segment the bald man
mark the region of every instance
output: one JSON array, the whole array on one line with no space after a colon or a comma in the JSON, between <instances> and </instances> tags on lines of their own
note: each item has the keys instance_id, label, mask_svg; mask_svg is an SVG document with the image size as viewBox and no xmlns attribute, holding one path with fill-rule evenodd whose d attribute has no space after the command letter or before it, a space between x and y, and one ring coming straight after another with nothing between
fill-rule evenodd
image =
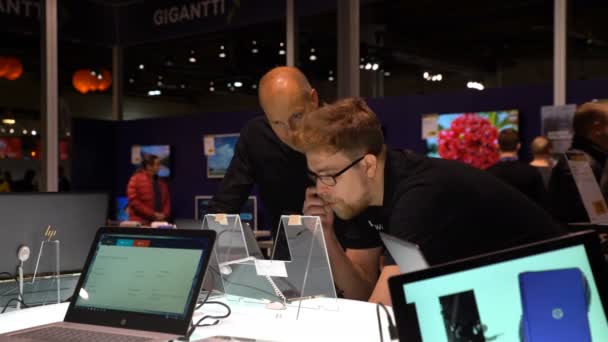
<instances>
[{"instance_id":1,"label":"bald man","mask_svg":"<svg viewBox=\"0 0 608 342\"><path fill-rule=\"evenodd\" d=\"M233 158L221 185L210 204L210 212L231 213L238 213L249 195L254 185L257 185L260 197L266 213L267 222L271 225L274 236L278 227L280 216L284 214L300 214L302 210L306 187L311 184L307 174L306 157L292 148L293 135L294 129L303 115L318 108L319 103L317 92L298 69L291 67L278 67L268 72L259 82L259 102L266 115L252 119L242 128Z\"/></svg>"},{"instance_id":2,"label":"bald man","mask_svg":"<svg viewBox=\"0 0 608 342\"><path fill-rule=\"evenodd\" d=\"M569 151L576 152L583 152L587 157L595 177L599 185L604 198L608 200L608 171L605 166L608 159L608 104L600 103L585 103L578 108L573 121L574 137ZM565 223L589 222L589 218L584 207L577 188L565 158L563 155L553 169L549 185L549 194L553 215Z\"/></svg>"}]
</instances>

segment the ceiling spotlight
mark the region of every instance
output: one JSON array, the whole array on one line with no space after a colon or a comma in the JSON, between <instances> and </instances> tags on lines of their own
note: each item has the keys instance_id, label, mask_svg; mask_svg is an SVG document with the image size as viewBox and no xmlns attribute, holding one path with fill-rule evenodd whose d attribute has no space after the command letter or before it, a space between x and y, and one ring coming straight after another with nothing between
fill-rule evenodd
<instances>
[{"instance_id":1,"label":"ceiling spotlight","mask_svg":"<svg viewBox=\"0 0 608 342\"><path fill-rule=\"evenodd\" d=\"M149 91L148 92L148 96L157 96L161 95L161 91L159 90L151 90Z\"/></svg>"},{"instance_id":2,"label":"ceiling spotlight","mask_svg":"<svg viewBox=\"0 0 608 342\"><path fill-rule=\"evenodd\" d=\"M372 69L372 65L371 63L367 63L365 66L365 70L370 70Z\"/></svg>"},{"instance_id":3,"label":"ceiling spotlight","mask_svg":"<svg viewBox=\"0 0 608 342\"><path fill-rule=\"evenodd\" d=\"M379 65L378 63L374 63L372 66L372 70L376 71L377 69L378 71Z\"/></svg>"},{"instance_id":4,"label":"ceiling spotlight","mask_svg":"<svg viewBox=\"0 0 608 342\"><path fill-rule=\"evenodd\" d=\"M255 48L251 48L253 49L251 50L253 54L256 54L260 51L258 49L254 47Z\"/></svg>"},{"instance_id":5,"label":"ceiling spotlight","mask_svg":"<svg viewBox=\"0 0 608 342\"><path fill-rule=\"evenodd\" d=\"M163 86L163 82L162 81L158 81L157 84L159 87Z\"/></svg>"},{"instance_id":6,"label":"ceiling spotlight","mask_svg":"<svg viewBox=\"0 0 608 342\"><path fill-rule=\"evenodd\" d=\"M473 81L469 81L467 84L467 88L474 89L481 91L485 89L484 85L482 83Z\"/></svg>"},{"instance_id":7,"label":"ceiling spotlight","mask_svg":"<svg viewBox=\"0 0 608 342\"><path fill-rule=\"evenodd\" d=\"M9 131L10 134L14 134L15 130L12 128L10 128Z\"/></svg>"},{"instance_id":8,"label":"ceiling spotlight","mask_svg":"<svg viewBox=\"0 0 608 342\"><path fill-rule=\"evenodd\" d=\"M32 130L31 133L32 136L36 136L37 135L37 131L36 130Z\"/></svg>"},{"instance_id":9,"label":"ceiling spotlight","mask_svg":"<svg viewBox=\"0 0 608 342\"><path fill-rule=\"evenodd\" d=\"M224 52L225 48L224 45L222 45L220 46L220 50L219 57L222 58L226 58L226 53Z\"/></svg>"},{"instance_id":10,"label":"ceiling spotlight","mask_svg":"<svg viewBox=\"0 0 608 342\"><path fill-rule=\"evenodd\" d=\"M172 67L174 64L174 63L170 57L167 57L165 61L165 65L168 67Z\"/></svg>"},{"instance_id":11,"label":"ceiling spotlight","mask_svg":"<svg viewBox=\"0 0 608 342\"><path fill-rule=\"evenodd\" d=\"M334 77L333 76L329 76L328 79L331 83L332 82L334 81Z\"/></svg>"},{"instance_id":12,"label":"ceiling spotlight","mask_svg":"<svg viewBox=\"0 0 608 342\"><path fill-rule=\"evenodd\" d=\"M145 67L144 64L141 64L138 66L139 70L144 70Z\"/></svg>"},{"instance_id":13,"label":"ceiling spotlight","mask_svg":"<svg viewBox=\"0 0 608 342\"><path fill-rule=\"evenodd\" d=\"M233 88L232 86L230 89L231 92L234 92L235 90L234 86Z\"/></svg>"},{"instance_id":14,"label":"ceiling spotlight","mask_svg":"<svg viewBox=\"0 0 608 342\"><path fill-rule=\"evenodd\" d=\"M68 131L64 134L69 137L70 135L71 137L71 132Z\"/></svg>"},{"instance_id":15,"label":"ceiling spotlight","mask_svg":"<svg viewBox=\"0 0 608 342\"><path fill-rule=\"evenodd\" d=\"M214 83L212 80L210 83L210 86L213 86L214 84Z\"/></svg>"},{"instance_id":16,"label":"ceiling spotlight","mask_svg":"<svg viewBox=\"0 0 608 342\"><path fill-rule=\"evenodd\" d=\"M362 57L361 59L360 57L360 61L363 62L366 60Z\"/></svg>"},{"instance_id":17,"label":"ceiling spotlight","mask_svg":"<svg viewBox=\"0 0 608 342\"><path fill-rule=\"evenodd\" d=\"M423 78L427 80L431 77L430 76L429 72L424 72L423 74Z\"/></svg>"},{"instance_id":18,"label":"ceiling spotlight","mask_svg":"<svg viewBox=\"0 0 608 342\"><path fill-rule=\"evenodd\" d=\"M283 47L284 45L284 43L282 42L280 42L280 47Z\"/></svg>"},{"instance_id":19,"label":"ceiling spotlight","mask_svg":"<svg viewBox=\"0 0 608 342\"><path fill-rule=\"evenodd\" d=\"M135 80L133 78L129 78L128 81L130 84L134 84Z\"/></svg>"},{"instance_id":20,"label":"ceiling spotlight","mask_svg":"<svg viewBox=\"0 0 608 342\"><path fill-rule=\"evenodd\" d=\"M215 89L212 85L209 89L210 92L214 92L215 90Z\"/></svg>"},{"instance_id":21,"label":"ceiling spotlight","mask_svg":"<svg viewBox=\"0 0 608 342\"><path fill-rule=\"evenodd\" d=\"M22 132L23 135L26 135L28 132L25 128Z\"/></svg>"},{"instance_id":22,"label":"ceiling spotlight","mask_svg":"<svg viewBox=\"0 0 608 342\"><path fill-rule=\"evenodd\" d=\"M279 55L285 55L286 52L284 51L286 50L280 49L279 51Z\"/></svg>"},{"instance_id":23,"label":"ceiling spotlight","mask_svg":"<svg viewBox=\"0 0 608 342\"><path fill-rule=\"evenodd\" d=\"M362 64L360 64L360 69L364 69L364 65Z\"/></svg>"},{"instance_id":24,"label":"ceiling spotlight","mask_svg":"<svg viewBox=\"0 0 608 342\"><path fill-rule=\"evenodd\" d=\"M188 59L190 63L196 63L197 61L197 60L194 56L190 56L192 57L188 57L190 58Z\"/></svg>"},{"instance_id":25,"label":"ceiling spotlight","mask_svg":"<svg viewBox=\"0 0 608 342\"><path fill-rule=\"evenodd\" d=\"M6 133L6 129L4 127L0 127L0 133Z\"/></svg>"},{"instance_id":26,"label":"ceiling spotlight","mask_svg":"<svg viewBox=\"0 0 608 342\"><path fill-rule=\"evenodd\" d=\"M162 75L158 75L158 80L163 80L163 76Z\"/></svg>"},{"instance_id":27,"label":"ceiling spotlight","mask_svg":"<svg viewBox=\"0 0 608 342\"><path fill-rule=\"evenodd\" d=\"M104 79L103 78L102 74L101 73L97 75L97 79L100 80Z\"/></svg>"},{"instance_id":28,"label":"ceiling spotlight","mask_svg":"<svg viewBox=\"0 0 608 342\"><path fill-rule=\"evenodd\" d=\"M442 81L442 74L439 74L437 75L436 76L437 81Z\"/></svg>"},{"instance_id":29,"label":"ceiling spotlight","mask_svg":"<svg viewBox=\"0 0 608 342\"><path fill-rule=\"evenodd\" d=\"M181 85L180 83L180 87L181 89L185 89L186 87L186 85L182 83Z\"/></svg>"},{"instance_id":30,"label":"ceiling spotlight","mask_svg":"<svg viewBox=\"0 0 608 342\"><path fill-rule=\"evenodd\" d=\"M13 118L4 118L6 119L2 119L2 123L8 125L14 125L16 122L17 121Z\"/></svg>"},{"instance_id":31,"label":"ceiling spotlight","mask_svg":"<svg viewBox=\"0 0 608 342\"><path fill-rule=\"evenodd\" d=\"M227 83L227 87L230 88L232 87L232 83L228 82L230 83Z\"/></svg>"},{"instance_id":32,"label":"ceiling spotlight","mask_svg":"<svg viewBox=\"0 0 608 342\"><path fill-rule=\"evenodd\" d=\"M385 77L390 77L391 75L392 74L388 71L385 71L384 74Z\"/></svg>"},{"instance_id":33,"label":"ceiling spotlight","mask_svg":"<svg viewBox=\"0 0 608 342\"><path fill-rule=\"evenodd\" d=\"M239 81L235 81L237 82L234 82L234 87L235 87L239 88L243 86L243 83Z\"/></svg>"},{"instance_id":34,"label":"ceiling spotlight","mask_svg":"<svg viewBox=\"0 0 608 342\"><path fill-rule=\"evenodd\" d=\"M253 83L252 85L252 89L257 89L257 84Z\"/></svg>"},{"instance_id":35,"label":"ceiling spotlight","mask_svg":"<svg viewBox=\"0 0 608 342\"><path fill-rule=\"evenodd\" d=\"M329 75L333 75L333 70L329 70Z\"/></svg>"},{"instance_id":36,"label":"ceiling spotlight","mask_svg":"<svg viewBox=\"0 0 608 342\"><path fill-rule=\"evenodd\" d=\"M316 61L317 59L316 55L310 55L309 59L311 60L309 61Z\"/></svg>"},{"instance_id":37,"label":"ceiling spotlight","mask_svg":"<svg viewBox=\"0 0 608 342\"><path fill-rule=\"evenodd\" d=\"M96 76L96 72L93 70L90 72L91 76Z\"/></svg>"}]
</instances>

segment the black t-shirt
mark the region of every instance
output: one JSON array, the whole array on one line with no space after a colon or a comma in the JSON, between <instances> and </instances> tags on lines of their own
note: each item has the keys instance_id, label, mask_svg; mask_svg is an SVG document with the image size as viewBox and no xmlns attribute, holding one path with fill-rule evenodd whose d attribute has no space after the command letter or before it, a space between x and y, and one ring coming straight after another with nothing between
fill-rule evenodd
<instances>
[{"instance_id":1,"label":"black t-shirt","mask_svg":"<svg viewBox=\"0 0 608 342\"><path fill-rule=\"evenodd\" d=\"M283 143L276 135L265 117L256 117L248 122L241 130L239 139L235 148L235 153L219 189L209 204L209 213L238 213L250 194L254 185L257 185L260 197L266 212L267 220L273 231L277 230L281 214L301 214L306 188L312 183L306 174L307 166L305 156Z\"/></svg>"},{"instance_id":2,"label":"black t-shirt","mask_svg":"<svg viewBox=\"0 0 608 342\"><path fill-rule=\"evenodd\" d=\"M367 228L359 228L360 248L370 248L382 245L377 231L383 231L398 238L418 244L430 264L436 264L481 254L558 236L563 229L539 206L514 189L487 173L457 162L423 157L410 153L406 154L398 151L388 151L385 165L383 206L363 213L357 220L369 221Z\"/></svg>"},{"instance_id":3,"label":"black t-shirt","mask_svg":"<svg viewBox=\"0 0 608 342\"><path fill-rule=\"evenodd\" d=\"M239 139L235 148L235 153L220 187L209 204L208 213L238 213L250 194L254 185L258 187L259 195L274 237L278 228L280 215L301 214L305 197L306 188L313 185L307 174L307 165L305 155L292 149L281 141L276 135L265 117L260 116L249 121L241 130ZM344 248L356 248L359 241L357 231L344 221L336 220L335 226L337 238ZM349 239L343 236L351 231Z\"/></svg>"},{"instance_id":4,"label":"black t-shirt","mask_svg":"<svg viewBox=\"0 0 608 342\"><path fill-rule=\"evenodd\" d=\"M530 165L517 160L505 160L499 162L486 170L524 194L529 198L544 208L548 208L547 201L547 191L541 174L538 169Z\"/></svg>"}]
</instances>

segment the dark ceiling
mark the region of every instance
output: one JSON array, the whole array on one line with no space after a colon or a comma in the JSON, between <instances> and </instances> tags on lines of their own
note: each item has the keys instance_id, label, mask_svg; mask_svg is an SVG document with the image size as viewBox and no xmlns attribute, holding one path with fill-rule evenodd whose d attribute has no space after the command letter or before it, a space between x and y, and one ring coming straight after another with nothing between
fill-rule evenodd
<instances>
[{"instance_id":1,"label":"dark ceiling","mask_svg":"<svg viewBox=\"0 0 608 342\"><path fill-rule=\"evenodd\" d=\"M366 2L361 8L361 56L369 61L373 59L395 77L420 72L429 68L465 78L470 75L491 74L499 68L507 68L533 60L550 60L553 52L553 0L516 0L491 2L480 0L453 1L433 0L421 1L387 0ZM235 92L255 95L256 91L253 87L261 75L273 66L284 64L284 56L279 54L280 44L285 38L285 20L278 20L242 28L132 46L125 48L125 83L128 96L146 96L149 90L161 88L164 96L188 102L197 98ZM297 24L298 65L316 83L324 82L327 88L336 87L327 78L336 73L336 9L312 16L298 17ZM608 6L606 1L570 1L568 39L570 59L605 59L608 55L608 31L605 24ZM111 49L94 44L64 39L60 36L59 54L61 87L66 91L72 91L71 76L79 68L111 68ZM0 34L1 41L0 54L19 54L39 78L40 58L38 36L4 32ZM85 0L93 4L113 7L134 5L145 0ZM219 58L220 46L224 46L228 58ZM315 49L316 61L309 60L311 49ZM243 87L233 89L234 81L243 82ZM193 63L189 61L192 56L197 60Z\"/></svg>"}]
</instances>

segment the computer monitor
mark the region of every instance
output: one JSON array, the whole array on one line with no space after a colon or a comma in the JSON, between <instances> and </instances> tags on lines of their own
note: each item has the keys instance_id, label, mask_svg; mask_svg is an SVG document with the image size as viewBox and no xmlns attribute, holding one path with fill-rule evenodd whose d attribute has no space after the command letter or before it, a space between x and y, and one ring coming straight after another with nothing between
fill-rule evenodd
<instances>
[{"instance_id":1,"label":"computer monitor","mask_svg":"<svg viewBox=\"0 0 608 342\"><path fill-rule=\"evenodd\" d=\"M30 257L23 265L24 275L33 274L42 242L51 239L60 241L60 272L68 273L81 271L86 260L88 250L98 228L106 224L109 200L108 195L103 193L7 193L0 195L0 265L0 271L14 273L19 261L17 257L17 249L23 245L30 247L31 253ZM55 272L54 263L43 261L37 271L40 274ZM51 238L46 234L50 225L50 231L56 232Z\"/></svg>"},{"instance_id":2,"label":"computer monitor","mask_svg":"<svg viewBox=\"0 0 608 342\"><path fill-rule=\"evenodd\" d=\"M244 204L239 214L243 225L248 225L254 230L258 230L257 200L257 196L249 196L247 200ZM209 204L213 196L205 195L195 196L195 219L202 221L207 213L208 215L208 210ZM235 214L233 213L226 213L229 214Z\"/></svg>"},{"instance_id":3,"label":"computer monitor","mask_svg":"<svg viewBox=\"0 0 608 342\"><path fill-rule=\"evenodd\" d=\"M396 276L388 280L400 339L404 341L494 341L608 341L608 283L605 261L600 249L599 238L595 232L583 232L555 239L441 265L417 272Z\"/></svg>"}]
</instances>

